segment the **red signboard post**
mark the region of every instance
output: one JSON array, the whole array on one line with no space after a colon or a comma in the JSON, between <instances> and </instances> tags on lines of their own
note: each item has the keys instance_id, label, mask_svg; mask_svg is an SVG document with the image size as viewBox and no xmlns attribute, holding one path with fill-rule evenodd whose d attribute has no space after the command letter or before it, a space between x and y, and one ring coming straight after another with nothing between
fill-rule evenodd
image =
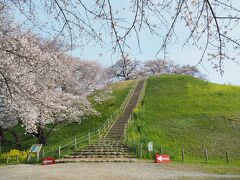
<instances>
[{"instance_id":1,"label":"red signboard post","mask_svg":"<svg viewBox=\"0 0 240 180\"><path fill-rule=\"evenodd\" d=\"M155 162L158 163L170 163L170 155L162 154L156 154L156 157Z\"/></svg>"},{"instance_id":2,"label":"red signboard post","mask_svg":"<svg viewBox=\"0 0 240 180\"><path fill-rule=\"evenodd\" d=\"M55 159L52 157L47 157L42 160L42 165L48 165L55 164Z\"/></svg>"}]
</instances>

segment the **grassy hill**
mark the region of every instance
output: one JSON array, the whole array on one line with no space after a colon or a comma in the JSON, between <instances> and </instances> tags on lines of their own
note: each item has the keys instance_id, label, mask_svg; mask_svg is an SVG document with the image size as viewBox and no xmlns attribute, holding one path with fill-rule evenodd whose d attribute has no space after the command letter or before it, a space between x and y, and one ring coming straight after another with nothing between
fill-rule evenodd
<instances>
[{"instance_id":1,"label":"grassy hill","mask_svg":"<svg viewBox=\"0 0 240 180\"><path fill-rule=\"evenodd\" d=\"M49 153L55 149L56 150L59 145L63 145L72 141L75 137L77 138L81 137L89 132L96 130L104 124L109 116L116 110L118 109L124 100L133 85L133 81L122 82L114 83L111 85L113 93L113 98L109 99L101 104L94 103L91 96L90 98L93 104L97 111L101 113L101 116L93 116L86 119L80 123L66 123L60 124L55 127L53 132L49 136L47 145L44 147L45 151L49 152ZM19 124L14 129L19 137L20 142L23 149L29 149L31 145L38 142L36 138L29 134L24 135L25 131ZM5 133L6 139L6 143L2 145L2 151L5 152L11 149L16 148L15 141L12 135L8 132Z\"/></svg>"},{"instance_id":2,"label":"grassy hill","mask_svg":"<svg viewBox=\"0 0 240 180\"><path fill-rule=\"evenodd\" d=\"M225 162L226 151L228 151L230 163L234 161L239 164L240 160L240 87L227 85L220 85L207 82L189 76L177 75L162 75L149 78L144 99L143 104L139 109L135 109L135 117L128 130L130 142L132 141L139 145L140 143L144 144L144 150L143 154L146 158L149 154L146 149L147 142L152 141L154 148L154 152L160 152L161 145L164 153L169 153L175 161L181 161L181 146L184 145L185 155L185 161L194 162L204 161L204 150L207 149L210 162Z\"/></svg>"}]
</instances>

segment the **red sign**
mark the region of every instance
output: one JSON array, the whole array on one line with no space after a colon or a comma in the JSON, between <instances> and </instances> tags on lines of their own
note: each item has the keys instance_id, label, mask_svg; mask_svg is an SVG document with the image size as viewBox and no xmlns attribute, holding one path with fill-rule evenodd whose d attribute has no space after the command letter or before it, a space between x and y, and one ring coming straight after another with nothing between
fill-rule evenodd
<instances>
[{"instance_id":1,"label":"red sign","mask_svg":"<svg viewBox=\"0 0 240 180\"><path fill-rule=\"evenodd\" d=\"M158 163L170 163L170 155L162 154L156 154L156 157L155 162Z\"/></svg>"},{"instance_id":2,"label":"red sign","mask_svg":"<svg viewBox=\"0 0 240 180\"><path fill-rule=\"evenodd\" d=\"M55 164L55 159L52 157L47 157L42 160L42 165L48 165Z\"/></svg>"}]
</instances>

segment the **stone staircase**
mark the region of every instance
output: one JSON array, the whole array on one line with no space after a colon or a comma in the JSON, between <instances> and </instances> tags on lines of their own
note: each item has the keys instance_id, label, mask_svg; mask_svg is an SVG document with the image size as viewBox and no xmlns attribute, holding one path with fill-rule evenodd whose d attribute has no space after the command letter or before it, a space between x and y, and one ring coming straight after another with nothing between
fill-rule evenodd
<instances>
[{"instance_id":1,"label":"stone staircase","mask_svg":"<svg viewBox=\"0 0 240 180\"><path fill-rule=\"evenodd\" d=\"M107 133L106 133L105 137L98 141L93 144L88 145L88 146L81 150L76 150L72 152L73 153L68 156L67 156L63 159L57 160L58 163L67 162L89 162L93 161L96 162L121 161L121 162L125 161L129 162L134 161L136 161L134 154L132 154L129 150L129 149L122 141L124 133L124 129L125 125L128 121L129 118L132 113L133 108L136 107L138 100L139 96L143 86L144 80L139 80L139 81L127 105L122 114L115 122Z\"/></svg>"},{"instance_id":2,"label":"stone staircase","mask_svg":"<svg viewBox=\"0 0 240 180\"><path fill-rule=\"evenodd\" d=\"M124 131L125 124L126 124L129 118L132 113L132 110L136 107L138 100L139 96L143 86L144 80L139 80L139 81L133 93L131 98L128 103L123 113L116 121L111 128L107 134L106 133L105 139L114 140L118 140L122 139Z\"/></svg>"}]
</instances>

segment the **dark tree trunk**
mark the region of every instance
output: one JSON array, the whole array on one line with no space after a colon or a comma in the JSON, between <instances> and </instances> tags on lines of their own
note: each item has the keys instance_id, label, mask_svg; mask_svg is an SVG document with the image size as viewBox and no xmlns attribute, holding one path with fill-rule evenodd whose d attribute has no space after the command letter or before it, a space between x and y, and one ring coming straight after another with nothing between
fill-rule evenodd
<instances>
[{"instance_id":1,"label":"dark tree trunk","mask_svg":"<svg viewBox=\"0 0 240 180\"><path fill-rule=\"evenodd\" d=\"M126 81L130 79L130 77L126 75L125 78Z\"/></svg>"},{"instance_id":2,"label":"dark tree trunk","mask_svg":"<svg viewBox=\"0 0 240 180\"><path fill-rule=\"evenodd\" d=\"M3 129L0 127L0 141L3 145L5 142L5 138Z\"/></svg>"},{"instance_id":3,"label":"dark tree trunk","mask_svg":"<svg viewBox=\"0 0 240 180\"><path fill-rule=\"evenodd\" d=\"M48 135L45 134L43 129L40 127L38 127L38 132L37 133L33 133L31 134L38 138L39 145L40 144L46 145L47 143L47 139Z\"/></svg>"},{"instance_id":4,"label":"dark tree trunk","mask_svg":"<svg viewBox=\"0 0 240 180\"><path fill-rule=\"evenodd\" d=\"M45 145L47 142L47 137L44 133L44 132L43 128L39 127L38 130L38 139L39 143Z\"/></svg>"},{"instance_id":5,"label":"dark tree trunk","mask_svg":"<svg viewBox=\"0 0 240 180\"><path fill-rule=\"evenodd\" d=\"M38 139L39 143L44 145L47 144L47 138L44 134L40 134L42 135L39 135Z\"/></svg>"},{"instance_id":6,"label":"dark tree trunk","mask_svg":"<svg viewBox=\"0 0 240 180\"><path fill-rule=\"evenodd\" d=\"M19 138L16 132L12 130L11 132L10 130L11 134L14 136L16 143L16 145L19 149L21 146L21 142L20 144Z\"/></svg>"}]
</instances>

